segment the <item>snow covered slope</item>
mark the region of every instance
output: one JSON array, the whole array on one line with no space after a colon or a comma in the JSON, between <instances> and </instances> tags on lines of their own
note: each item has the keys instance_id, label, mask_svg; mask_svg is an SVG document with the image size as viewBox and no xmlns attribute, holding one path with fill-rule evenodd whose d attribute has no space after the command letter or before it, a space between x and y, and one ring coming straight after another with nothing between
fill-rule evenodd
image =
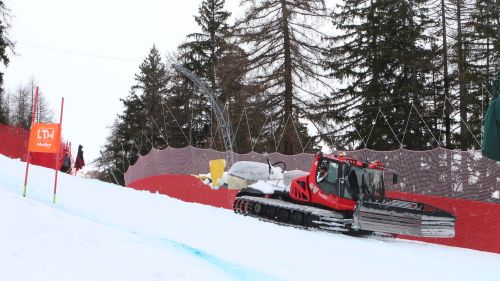
<instances>
[{"instance_id":1,"label":"snow covered slope","mask_svg":"<svg viewBox=\"0 0 500 281\"><path fill-rule=\"evenodd\" d=\"M280 226L237 215L228 210L184 202L161 195L138 191L96 181L60 174L57 201L56 205L51 204L54 170L31 166L27 197L21 197L25 163L0 156L0 280L52 280L90 280L94 281L127 280L420 280L500 280L500 255L464 249L406 241L357 238L344 235L302 230Z\"/></svg>"}]
</instances>

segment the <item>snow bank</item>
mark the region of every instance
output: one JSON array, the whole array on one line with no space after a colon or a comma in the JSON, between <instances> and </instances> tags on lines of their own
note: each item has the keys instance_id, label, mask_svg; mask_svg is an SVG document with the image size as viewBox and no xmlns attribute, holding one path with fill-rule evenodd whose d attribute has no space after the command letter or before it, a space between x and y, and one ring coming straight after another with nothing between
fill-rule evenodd
<instances>
[{"instance_id":1,"label":"snow bank","mask_svg":"<svg viewBox=\"0 0 500 281\"><path fill-rule=\"evenodd\" d=\"M281 226L234 214L232 211L191 203L187 203L164 196L61 174L56 206L51 203L54 171L38 167L31 167L27 198L21 197L25 163L0 156L0 224L3 228L0 232L0 280L19 281L49 280L53 281L82 280L102 281L117 280L302 280L416 280L467 280L500 281L500 255L464 249L408 241L350 237L345 235L303 230Z\"/></svg>"}]
</instances>

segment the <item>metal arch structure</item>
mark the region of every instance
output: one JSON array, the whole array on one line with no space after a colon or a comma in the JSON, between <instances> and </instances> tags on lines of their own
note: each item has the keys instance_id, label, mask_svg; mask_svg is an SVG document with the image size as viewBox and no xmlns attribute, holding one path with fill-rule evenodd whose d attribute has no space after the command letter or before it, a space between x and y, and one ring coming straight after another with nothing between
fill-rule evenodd
<instances>
[{"instance_id":1,"label":"metal arch structure","mask_svg":"<svg viewBox=\"0 0 500 281\"><path fill-rule=\"evenodd\" d=\"M212 89L203 81L196 75L184 67L177 65L173 64L172 66L174 69L188 78L200 89L207 94L210 98L211 103L219 126L220 126L222 132L225 148L228 153L227 159L228 161L228 167L233 164L234 139L228 113L224 106L220 103L213 89Z\"/></svg>"}]
</instances>

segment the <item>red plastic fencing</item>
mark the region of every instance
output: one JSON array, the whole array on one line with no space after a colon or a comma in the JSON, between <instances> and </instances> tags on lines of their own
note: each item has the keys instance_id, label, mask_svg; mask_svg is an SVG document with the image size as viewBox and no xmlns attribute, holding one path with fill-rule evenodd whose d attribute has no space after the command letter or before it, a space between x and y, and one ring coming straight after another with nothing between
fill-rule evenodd
<instances>
[{"instance_id":1,"label":"red plastic fencing","mask_svg":"<svg viewBox=\"0 0 500 281\"><path fill-rule=\"evenodd\" d=\"M232 209L232 204L234 201L237 190L230 190L226 188L217 189L213 189L209 186L204 184L200 179L190 175L181 175L164 175L151 177L138 180L131 183L129 187L139 190L147 190L154 193L158 192L162 194L188 202L199 203L228 209Z\"/></svg>"},{"instance_id":2,"label":"red plastic fencing","mask_svg":"<svg viewBox=\"0 0 500 281\"><path fill-rule=\"evenodd\" d=\"M42 153L34 152L36 153L31 152L31 161L30 163L35 165L42 166L48 168L55 169L56 165L56 156L57 158L58 156L59 160L57 167L58 171L61 168L64 160L65 155L62 151L63 148L61 144L61 151L59 154L51 153Z\"/></svg>"},{"instance_id":3,"label":"red plastic fencing","mask_svg":"<svg viewBox=\"0 0 500 281\"><path fill-rule=\"evenodd\" d=\"M222 152L210 149L205 149L189 146L184 148L174 148L170 147L160 150L154 148L146 155L141 155L134 165L129 167L124 176L126 185L139 179L168 174L194 174L207 173L209 169L209 161L216 159L227 159L229 152ZM296 170L296 169L308 171L315 155L303 153L294 155L285 155L275 152L276 153L263 154L255 152L251 152L246 154L241 154L233 153L233 159L235 162L242 161L252 161L266 163L268 158L272 164L279 161L285 162L288 170Z\"/></svg>"},{"instance_id":4,"label":"red plastic fencing","mask_svg":"<svg viewBox=\"0 0 500 281\"><path fill-rule=\"evenodd\" d=\"M401 238L445 245L461 247L491 252L500 253L500 204L495 204L469 200L457 199L397 192L387 192L388 197L406 200L416 201L426 203L450 212L454 214L457 218L455 228L456 235L452 239L418 238L406 236L401 236Z\"/></svg>"},{"instance_id":5,"label":"red plastic fencing","mask_svg":"<svg viewBox=\"0 0 500 281\"><path fill-rule=\"evenodd\" d=\"M27 152L27 145L29 137L29 132L21 128L15 127L11 127L0 123L0 154L4 155L11 158L18 159L22 159L24 162Z\"/></svg>"},{"instance_id":6,"label":"red plastic fencing","mask_svg":"<svg viewBox=\"0 0 500 281\"><path fill-rule=\"evenodd\" d=\"M387 192L388 197L407 200L412 200L427 203L455 214L457 218L456 225L456 237L449 239L428 239L403 236L398 236L404 239L417 240L432 243L466 248L497 253L500 253L500 208L500 204L495 204L469 200L447 198L398 192ZM162 175L136 180L127 186L139 190L148 190L154 193L158 192L187 202L194 202L228 209L232 209L232 206L237 190L220 189L214 190L197 178L190 175Z\"/></svg>"},{"instance_id":7,"label":"red plastic fencing","mask_svg":"<svg viewBox=\"0 0 500 281\"><path fill-rule=\"evenodd\" d=\"M16 159L21 159L22 161L26 161L27 151L27 146L29 138L29 131L18 127L11 127L0 123L0 154ZM54 169L56 166L56 157L59 157L59 164L57 168L59 170L62 165L65 154L63 144L61 144L61 149L59 154L41 153L31 153L31 164Z\"/></svg>"},{"instance_id":8,"label":"red plastic fencing","mask_svg":"<svg viewBox=\"0 0 500 281\"><path fill-rule=\"evenodd\" d=\"M397 171L399 181L397 185L389 186L387 190L442 197L479 201L500 204L500 163L482 156L481 151L457 151L440 148L427 151L413 151L402 149L391 151L377 151L366 149L347 151L347 156L362 160L380 160L389 169ZM229 152L221 152L209 149L190 147L183 148L168 148L161 150L153 149L146 155L140 156L136 163L128 168L125 174L126 185L139 179L168 174L203 174L208 172L209 168L208 164L210 160L227 158ZM280 161L286 163L286 170L297 170L309 171L314 158L313 154L284 155L279 153L260 154L255 152L244 154L232 153L233 161L253 161L266 163L267 159L272 163Z\"/></svg>"}]
</instances>

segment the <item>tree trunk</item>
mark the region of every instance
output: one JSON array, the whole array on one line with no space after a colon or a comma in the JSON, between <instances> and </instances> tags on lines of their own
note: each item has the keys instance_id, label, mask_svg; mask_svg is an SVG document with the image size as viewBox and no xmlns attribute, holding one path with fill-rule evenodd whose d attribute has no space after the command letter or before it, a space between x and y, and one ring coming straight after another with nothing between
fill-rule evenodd
<instances>
[{"instance_id":1,"label":"tree trunk","mask_svg":"<svg viewBox=\"0 0 500 281\"><path fill-rule=\"evenodd\" d=\"M468 148L467 133L467 111L466 86L465 71L466 67L465 62L463 41L462 26L462 1L460 0L457 3L456 15L457 17L457 44L458 66L459 97L460 121L460 146L462 150L466 150Z\"/></svg>"},{"instance_id":2,"label":"tree trunk","mask_svg":"<svg viewBox=\"0 0 500 281\"><path fill-rule=\"evenodd\" d=\"M282 27L284 43L284 62L285 66L284 75L285 86L284 99L284 120L285 124L284 131L284 142L283 153L289 155L294 154L294 143L292 130L293 126L293 117L292 119L293 107L292 103L293 95L292 72L292 65L291 50L289 29L288 22L289 13L284 0L281 0L282 13L283 19L283 25Z\"/></svg>"},{"instance_id":3,"label":"tree trunk","mask_svg":"<svg viewBox=\"0 0 500 281\"><path fill-rule=\"evenodd\" d=\"M498 32L497 40L500 40L500 20L497 19L497 34ZM500 0L497 0L496 3L496 9L497 13L500 13Z\"/></svg>"},{"instance_id":4,"label":"tree trunk","mask_svg":"<svg viewBox=\"0 0 500 281\"><path fill-rule=\"evenodd\" d=\"M450 118L451 112L451 106L448 100L446 100L450 98L450 84L448 72L448 50L447 39L446 20L446 16L445 1L441 0L441 6L442 28L443 50L443 65L444 87L444 91L445 99L444 103L445 109L444 115L446 141L445 146L446 148L451 149L451 122Z\"/></svg>"},{"instance_id":5,"label":"tree trunk","mask_svg":"<svg viewBox=\"0 0 500 281\"><path fill-rule=\"evenodd\" d=\"M216 91L216 76L215 72L216 64L216 51L215 47L216 41L216 36L215 31L212 27L210 31L211 49L211 62L210 79L212 90ZM211 15L212 19L212 22L215 22L215 14L214 16L215 10L213 7Z\"/></svg>"},{"instance_id":6,"label":"tree trunk","mask_svg":"<svg viewBox=\"0 0 500 281\"><path fill-rule=\"evenodd\" d=\"M380 75L381 71L380 69L379 54L379 50L377 46L377 32L375 29L375 11L374 2L375 1L371 0L370 9L369 20L371 28L371 32L370 51L371 60L369 63L372 69L373 73L371 84L369 87L367 95L370 101L374 102L373 106L377 108L380 104L379 96L380 98ZM371 146L369 140L371 139L367 139L365 148L374 147L372 146L377 144L373 141ZM372 114L372 118L376 118L376 114ZM377 120L369 120L372 122ZM366 135L370 137L370 134Z\"/></svg>"}]
</instances>

